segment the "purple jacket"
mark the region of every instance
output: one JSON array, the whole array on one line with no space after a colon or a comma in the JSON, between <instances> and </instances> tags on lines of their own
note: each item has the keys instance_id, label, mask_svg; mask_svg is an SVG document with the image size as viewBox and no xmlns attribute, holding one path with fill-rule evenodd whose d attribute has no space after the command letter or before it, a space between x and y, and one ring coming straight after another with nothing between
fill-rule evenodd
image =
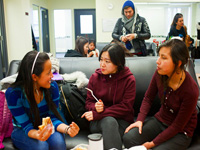
<instances>
[{"instance_id":1,"label":"purple jacket","mask_svg":"<svg viewBox=\"0 0 200 150\"><path fill-rule=\"evenodd\" d=\"M97 69L95 72L90 78L88 86L93 92L94 94L97 98L102 100L104 104L104 111L100 113L97 113L95 107L96 100L92 97L91 93L88 91L87 95L86 104L86 110L91 111L93 111L93 114L94 120L99 120L105 117L110 116L111 116L118 119L122 119L126 121L131 123L134 122L134 113L133 106L135 98L136 93L136 89L135 78L131 72L128 67L126 67L121 71L111 75L103 75L101 71L101 69Z\"/></svg>"},{"instance_id":2,"label":"purple jacket","mask_svg":"<svg viewBox=\"0 0 200 150\"><path fill-rule=\"evenodd\" d=\"M186 75L185 79L181 85L178 89L174 91L172 88L168 87L166 91L166 95L164 97L165 101L161 106L160 110L155 114L155 117L160 121L168 125L168 128L166 129L157 136L153 141L156 145L158 145L162 143L175 136L176 134L181 133L187 134L187 136L192 137L197 124L197 112L196 108L199 92L197 84L189 74L190 73L186 72L185 71ZM164 92L164 88L162 83L161 82L159 74L158 75L157 70L154 74L149 87L146 93L141 106L139 116L138 114L137 121L142 121L143 123L151 107L151 105L157 93L160 99L163 97Z\"/></svg>"}]
</instances>

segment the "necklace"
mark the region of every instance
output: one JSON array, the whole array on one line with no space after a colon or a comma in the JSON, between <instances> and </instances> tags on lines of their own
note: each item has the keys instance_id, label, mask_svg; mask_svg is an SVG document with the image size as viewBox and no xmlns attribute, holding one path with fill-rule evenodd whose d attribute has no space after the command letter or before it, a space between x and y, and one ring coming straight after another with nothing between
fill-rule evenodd
<instances>
[{"instance_id":1,"label":"necklace","mask_svg":"<svg viewBox=\"0 0 200 150\"><path fill-rule=\"evenodd\" d=\"M42 101L42 97L43 97L36 88L35 90L36 95L35 98L36 102L39 103Z\"/></svg>"},{"instance_id":2,"label":"necklace","mask_svg":"<svg viewBox=\"0 0 200 150\"><path fill-rule=\"evenodd\" d=\"M183 71L182 70L182 74L178 84L177 83L177 88L175 89L178 89L182 80L183 75Z\"/></svg>"}]
</instances>

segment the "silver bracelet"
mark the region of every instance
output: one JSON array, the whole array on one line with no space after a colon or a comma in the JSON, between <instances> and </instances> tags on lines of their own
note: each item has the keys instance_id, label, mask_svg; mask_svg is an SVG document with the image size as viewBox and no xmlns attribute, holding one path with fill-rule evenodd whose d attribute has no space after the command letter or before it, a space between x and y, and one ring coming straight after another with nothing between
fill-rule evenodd
<instances>
[{"instance_id":1,"label":"silver bracelet","mask_svg":"<svg viewBox=\"0 0 200 150\"><path fill-rule=\"evenodd\" d=\"M70 126L69 126L65 128L64 133L67 134L68 134L68 129L69 131Z\"/></svg>"}]
</instances>

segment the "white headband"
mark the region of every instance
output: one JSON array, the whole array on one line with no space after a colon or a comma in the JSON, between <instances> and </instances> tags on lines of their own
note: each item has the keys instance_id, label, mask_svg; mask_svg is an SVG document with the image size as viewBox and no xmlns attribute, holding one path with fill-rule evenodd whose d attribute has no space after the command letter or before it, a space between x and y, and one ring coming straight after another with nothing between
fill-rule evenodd
<instances>
[{"instance_id":1,"label":"white headband","mask_svg":"<svg viewBox=\"0 0 200 150\"><path fill-rule=\"evenodd\" d=\"M34 67L37 59L40 53L41 52L38 52L34 60L31 71L31 74L33 74Z\"/></svg>"}]
</instances>

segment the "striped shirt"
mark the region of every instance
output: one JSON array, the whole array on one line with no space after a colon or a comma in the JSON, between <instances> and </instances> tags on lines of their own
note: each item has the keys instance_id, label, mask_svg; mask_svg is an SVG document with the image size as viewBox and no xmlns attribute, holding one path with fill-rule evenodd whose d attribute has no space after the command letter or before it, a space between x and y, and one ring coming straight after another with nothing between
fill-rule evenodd
<instances>
[{"instance_id":1,"label":"striped shirt","mask_svg":"<svg viewBox=\"0 0 200 150\"><path fill-rule=\"evenodd\" d=\"M12 114L15 119L14 124L15 125L22 128L25 132L27 134L32 129L34 129L33 123L31 121L29 116L30 112L30 106L24 91L25 90L19 87L13 88L11 87L7 89L5 94L8 106ZM56 129L58 128L56 127L62 123L62 122L55 117L55 116L49 109L46 102L44 92L42 101L38 104L37 105L39 109L40 117L41 121L44 117L50 116L50 117L55 128ZM51 84L50 91L53 102L57 105L57 111L58 109L60 98L59 91L57 83L54 80Z\"/></svg>"}]
</instances>

